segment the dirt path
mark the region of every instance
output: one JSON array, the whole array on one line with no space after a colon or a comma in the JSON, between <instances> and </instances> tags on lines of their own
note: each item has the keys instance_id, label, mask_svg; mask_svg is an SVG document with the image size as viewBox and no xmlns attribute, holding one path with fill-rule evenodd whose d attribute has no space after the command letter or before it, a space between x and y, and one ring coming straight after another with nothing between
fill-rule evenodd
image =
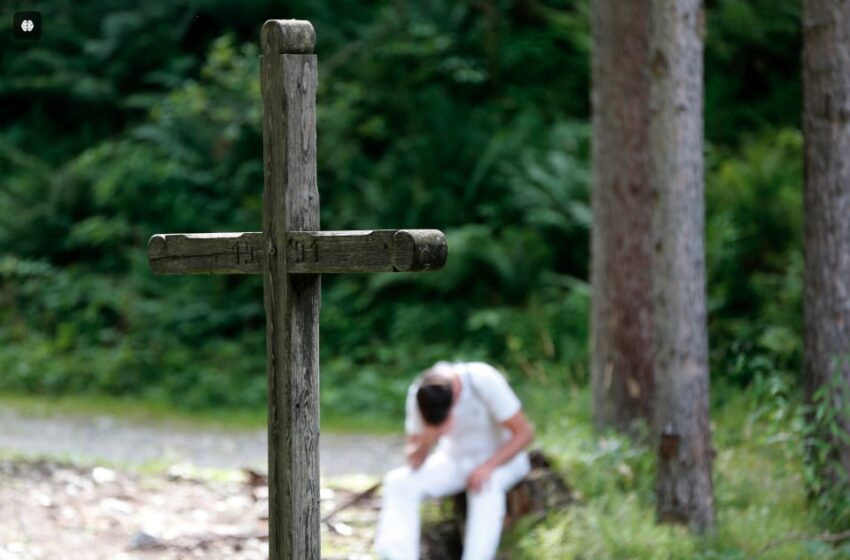
<instances>
[{"instance_id":1,"label":"dirt path","mask_svg":"<svg viewBox=\"0 0 850 560\"><path fill-rule=\"evenodd\" d=\"M247 476L216 482L177 475L140 475L100 467L86 468L48 461L0 460L0 560L182 560L197 559L258 560L268 557L268 488ZM369 560L378 508L378 497L369 497L338 514L322 526L322 549L324 559ZM323 485L321 493L322 513L326 514L355 495L355 489Z\"/></svg>"},{"instance_id":2,"label":"dirt path","mask_svg":"<svg viewBox=\"0 0 850 560\"><path fill-rule=\"evenodd\" d=\"M226 431L162 425L138 425L108 416L84 417L74 415L39 417L24 415L14 410L0 406L0 450L28 457L59 457L87 463L106 462L119 465L174 464L188 464L201 468L238 468L249 467L264 471L266 463L266 434L264 430L248 431ZM402 437L353 434L323 434L321 438L321 470L324 477L336 477L355 473L376 476L401 461Z\"/></svg>"},{"instance_id":3,"label":"dirt path","mask_svg":"<svg viewBox=\"0 0 850 560\"><path fill-rule=\"evenodd\" d=\"M240 469L266 472L266 431L226 431L159 424L142 425L107 416L85 417L75 415L31 416L0 406L0 458L0 493L0 560L34 560L66 558L77 560L164 560L203 559L254 560L267 558L268 490L263 480ZM321 434L322 510L324 514L350 499L390 467L401 462L401 437L391 436ZM377 512L378 496L371 496L344 510L322 526L323 559L368 560ZM163 474L140 474L124 467L161 466ZM215 468L215 480L200 478L195 469Z\"/></svg>"}]
</instances>

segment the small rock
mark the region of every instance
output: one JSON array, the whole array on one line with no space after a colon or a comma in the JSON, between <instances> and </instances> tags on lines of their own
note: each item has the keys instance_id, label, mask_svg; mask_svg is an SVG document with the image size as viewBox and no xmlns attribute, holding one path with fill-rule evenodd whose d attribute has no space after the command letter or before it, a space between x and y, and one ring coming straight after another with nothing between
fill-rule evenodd
<instances>
[{"instance_id":1,"label":"small rock","mask_svg":"<svg viewBox=\"0 0 850 560\"><path fill-rule=\"evenodd\" d=\"M130 515L134 512L134 508L132 505L125 501L114 498L106 498L101 500L99 504L101 511L108 513L124 515Z\"/></svg>"},{"instance_id":2,"label":"small rock","mask_svg":"<svg viewBox=\"0 0 850 560\"><path fill-rule=\"evenodd\" d=\"M252 495L254 499L259 501L264 500L268 500L269 496L269 490L267 486L258 487L253 489Z\"/></svg>"},{"instance_id":3,"label":"small rock","mask_svg":"<svg viewBox=\"0 0 850 560\"><path fill-rule=\"evenodd\" d=\"M44 493L39 492L33 494L33 497L38 504L42 507L47 508L51 508L55 506L54 502L50 496Z\"/></svg>"},{"instance_id":4,"label":"small rock","mask_svg":"<svg viewBox=\"0 0 850 560\"><path fill-rule=\"evenodd\" d=\"M116 472L108 468L100 467L95 467L92 471L92 478L96 484L104 484L108 483L115 482L117 478Z\"/></svg>"},{"instance_id":5,"label":"small rock","mask_svg":"<svg viewBox=\"0 0 850 560\"><path fill-rule=\"evenodd\" d=\"M331 530L339 535L347 537L352 536L354 532L353 528L347 524L341 521L330 522L326 523Z\"/></svg>"},{"instance_id":6,"label":"small rock","mask_svg":"<svg viewBox=\"0 0 850 560\"><path fill-rule=\"evenodd\" d=\"M153 550L165 548L165 544L159 539L143 531L138 531L130 538L129 547L132 550Z\"/></svg>"},{"instance_id":7,"label":"small rock","mask_svg":"<svg viewBox=\"0 0 850 560\"><path fill-rule=\"evenodd\" d=\"M191 480L197 475L197 469L190 464L186 463L177 463L168 468L167 473L169 479L175 481L182 480L186 481Z\"/></svg>"}]
</instances>

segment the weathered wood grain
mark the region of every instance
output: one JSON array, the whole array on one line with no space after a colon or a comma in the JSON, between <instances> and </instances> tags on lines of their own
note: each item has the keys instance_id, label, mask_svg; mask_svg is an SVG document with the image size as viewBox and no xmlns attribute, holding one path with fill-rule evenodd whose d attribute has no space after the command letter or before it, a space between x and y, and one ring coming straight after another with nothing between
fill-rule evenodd
<instances>
[{"instance_id":1,"label":"weathered wood grain","mask_svg":"<svg viewBox=\"0 0 850 560\"><path fill-rule=\"evenodd\" d=\"M151 270L161 274L263 274L265 309L266 313L269 439L269 559L319 560L320 556L319 475L319 346L320 273L439 270L448 256L445 236L437 230L383 230L340 232L319 231L319 197L317 188L315 103L317 86L317 61L314 55L315 33L309 21L268 20L262 30L261 86L263 101L264 186L262 232L154 235L147 246Z\"/></svg>"},{"instance_id":2,"label":"weathered wood grain","mask_svg":"<svg viewBox=\"0 0 850 560\"><path fill-rule=\"evenodd\" d=\"M397 272L436 271L444 266L447 256L446 238L439 230L366 230L362 231L327 231L289 232L287 246L287 264L289 274ZM239 233L187 234L161 234L153 236L149 241L148 254L151 269L157 274L261 274L264 257L261 232L244 232Z\"/></svg>"},{"instance_id":3,"label":"weathered wood grain","mask_svg":"<svg viewBox=\"0 0 850 560\"><path fill-rule=\"evenodd\" d=\"M305 273L399 272L437 270L445 264L447 252L444 234L436 230L373 230L363 231L293 232L289 236L289 273Z\"/></svg>"},{"instance_id":4,"label":"weathered wood grain","mask_svg":"<svg viewBox=\"0 0 850 560\"><path fill-rule=\"evenodd\" d=\"M287 274L288 231L319 230L319 201L316 172L315 102L317 85L317 61L314 54L286 54L287 49L302 52L301 43L304 36L313 37L312 26L307 22L270 21L263 26L262 37L261 85L263 100L264 182L263 211L263 272L267 335L268 410L269 434L269 547L271 560L320 560L319 401L319 336L320 276L316 274L293 276Z\"/></svg>"},{"instance_id":5,"label":"weathered wood grain","mask_svg":"<svg viewBox=\"0 0 850 560\"><path fill-rule=\"evenodd\" d=\"M175 234L156 234L149 239L147 254L151 270L158 274L261 274L264 259L262 236L261 232L244 232L242 233Z\"/></svg>"},{"instance_id":6,"label":"weathered wood grain","mask_svg":"<svg viewBox=\"0 0 850 560\"><path fill-rule=\"evenodd\" d=\"M289 19L291 20L267 20L264 24L261 34L261 40L263 44L263 54L271 53L280 54L313 54L315 46L315 30L309 21Z\"/></svg>"}]
</instances>

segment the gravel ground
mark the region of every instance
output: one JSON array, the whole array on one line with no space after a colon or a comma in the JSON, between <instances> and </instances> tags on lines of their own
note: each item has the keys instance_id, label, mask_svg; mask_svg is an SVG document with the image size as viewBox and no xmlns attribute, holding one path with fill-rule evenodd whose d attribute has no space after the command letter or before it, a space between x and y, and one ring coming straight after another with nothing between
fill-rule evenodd
<instances>
[{"instance_id":1,"label":"gravel ground","mask_svg":"<svg viewBox=\"0 0 850 560\"><path fill-rule=\"evenodd\" d=\"M0 560L182 560L199 559L256 560L268 557L268 488L254 477L245 476L226 481L201 480L176 473L164 475L140 475L100 467L86 468L48 461L0 460ZM369 560L379 500L373 495L338 513L322 527L322 549L325 560ZM322 486L321 503L323 516L356 495L355 489L336 486Z\"/></svg>"},{"instance_id":2,"label":"gravel ground","mask_svg":"<svg viewBox=\"0 0 850 560\"><path fill-rule=\"evenodd\" d=\"M163 425L138 425L108 416L87 417L67 416L31 417L0 406L0 450L24 456L60 457L88 463L103 461L118 465L171 464L190 464L199 468L250 468L266 470L266 430L248 431L221 431ZM347 434L322 434L320 442L321 472L326 478L354 474L379 475L391 467L402 463L402 436Z\"/></svg>"},{"instance_id":3,"label":"gravel ground","mask_svg":"<svg viewBox=\"0 0 850 560\"><path fill-rule=\"evenodd\" d=\"M268 491L262 476L266 463L266 431L225 431L154 423L142 425L108 416L86 417L74 415L30 416L0 405L0 455L8 458L0 461L0 560L189 560L194 558L240 560L268 558ZM389 468L401 462L401 436L321 434L322 510L325 514L351 498ZM378 496L369 496L341 512L322 526L323 559L369 560L377 510ZM150 465L162 467L165 474L140 474L124 467ZM198 472L214 468L217 480L199 478Z\"/></svg>"}]
</instances>

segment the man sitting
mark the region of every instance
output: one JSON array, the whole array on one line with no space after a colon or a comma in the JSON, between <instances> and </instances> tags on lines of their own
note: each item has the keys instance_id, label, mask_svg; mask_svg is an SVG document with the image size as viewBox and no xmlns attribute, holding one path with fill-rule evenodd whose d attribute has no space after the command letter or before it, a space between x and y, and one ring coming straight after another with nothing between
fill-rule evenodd
<instances>
[{"instance_id":1,"label":"man sitting","mask_svg":"<svg viewBox=\"0 0 850 560\"><path fill-rule=\"evenodd\" d=\"M463 560L492 560L497 553L505 512L506 492L530 471L530 463L525 449L533 438L533 430L521 409L521 403L502 375L491 366L484 363L456 363L440 362L424 372L411 386L407 395L405 429L407 434L406 457L408 466L398 468L387 474L383 483L383 505L378 525L375 546L379 558L393 560L419 560L420 524L420 502L425 497L440 497L468 490Z\"/></svg>"}]
</instances>

